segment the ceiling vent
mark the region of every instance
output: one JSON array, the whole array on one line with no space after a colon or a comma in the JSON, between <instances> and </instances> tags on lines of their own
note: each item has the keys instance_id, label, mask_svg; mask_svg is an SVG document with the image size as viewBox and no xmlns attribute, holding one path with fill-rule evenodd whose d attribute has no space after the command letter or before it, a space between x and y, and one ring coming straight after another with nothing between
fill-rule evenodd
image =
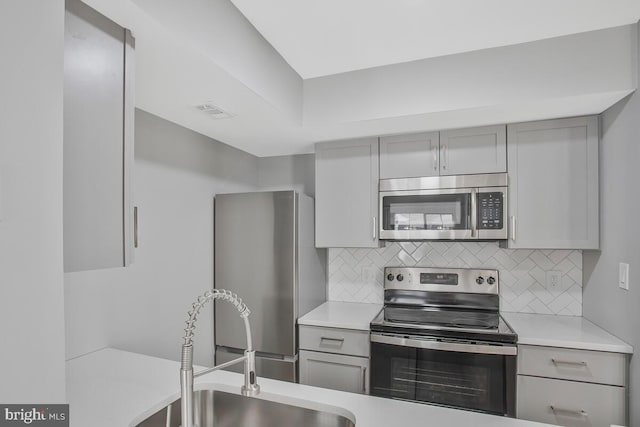
<instances>
[{"instance_id":1,"label":"ceiling vent","mask_svg":"<svg viewBox=\"0 0 640 427\"><path fill-rule=\"evenodd\" d=\"M224 119L234 117L234 115L215 105L207 102L207 103L195 106L195 108L205 113L211 117L215 119Z\"/></svg>"}]
</instances>

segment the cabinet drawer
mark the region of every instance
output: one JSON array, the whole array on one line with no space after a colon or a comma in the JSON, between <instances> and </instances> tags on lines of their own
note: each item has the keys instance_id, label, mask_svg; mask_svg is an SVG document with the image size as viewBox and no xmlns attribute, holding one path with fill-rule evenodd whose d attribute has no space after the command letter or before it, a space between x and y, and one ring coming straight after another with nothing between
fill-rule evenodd
<instances>
[{"instance_id":1,"label":"cabinet drawer","mask_svg":"<svg viewBox=\"0 0 640 427\"><path fill-rule=\"evenodd\" d=\"M300 349L358 356L369 357L369 332L334 328L329 328L309 326L299 326L299 347Z\"/></svg>"},{"instance_id":2,"label":"cabinet drawer","mask_svg":"<svg viewBox=\"0 0 640 427\"><path fill-rule=\"evenodd\" d=\"M310 385L355 393L368 394L369 381L368 377L369 359L363 357L339 355L310 351L300 350L300 383Z\"/></svg>"},{"instance_id":3,"label":"cabinet drawer","mask_svg":"<svg viewBox=\"0 0 640 427\"><path fill-rule=\"evenodd\" d=\"M517 402L517 418L565 426L604 427L614 424L625 425L625 388L623 387L584 383L570 381L518 375Z\"/></svg>"},{"instance_id":4,"label":"cabinet drawer","mask_svg":"<svg viewBox=\"0 0 640 427\"><path fill-rule=\"evenodd\" d=\"M625 366L626 358L624 354L616 353L537 346L520 345L518 355L518 373L522 375L528 375L571 380L622 386L626 385L625 378L626 367Z\"/></svg>"}]
</instances>

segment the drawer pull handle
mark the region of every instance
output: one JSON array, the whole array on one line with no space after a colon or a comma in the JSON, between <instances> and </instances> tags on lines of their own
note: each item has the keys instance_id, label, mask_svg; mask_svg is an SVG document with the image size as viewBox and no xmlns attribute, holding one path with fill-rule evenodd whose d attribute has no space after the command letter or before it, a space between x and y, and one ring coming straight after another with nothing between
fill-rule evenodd
<instances>
[{"instance_id":1,"label":"drawer pull handle","mask_svg":"<svg viewBox=\"0 0 640 427\"><path fill-rule=\"evenodd\" d=\"M321 342L324 341L329 341L340 344L340 345L344 342L344 338L337 338L325 337L321 337Z\"/></svg>"},{"instance_id":2,"label":"drawer pull handle","mask_svg":"<svg viewBox=\"0 0 640 427\"><path fill-rule=\"evenodd\" d=\"M553 359L553 357L551 360L554 365L566 365L583 366L587 366L587 363L583 361L569 361Z\"/></svg>"},{"instance_id":3,"label":"drawer pull handle","mask_svg":"<svg viewBox=\"0 0 640 427\"><path fill-rule=\"evenodd\" d=\"M563 413L575 415L584 417L588 417L588 413L585 411L581 409L582 410L574 410L557 407L554 407L553 405L549 405L552 412L557 413Z\"/></svg>"}]
</instances>

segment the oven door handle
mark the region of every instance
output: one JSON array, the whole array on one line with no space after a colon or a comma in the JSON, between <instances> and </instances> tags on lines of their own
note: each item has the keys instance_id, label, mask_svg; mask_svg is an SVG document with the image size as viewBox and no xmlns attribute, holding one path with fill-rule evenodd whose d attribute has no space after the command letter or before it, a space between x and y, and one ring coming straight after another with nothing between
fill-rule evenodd
<instances>
[{"instance_id":1,"label":"oven door handle","mask_svg":"<svg viewBox=\"0 0 640 427\"><path fill-rule=\"evenodd\" d=\"M460 352L482 354L504 355L513 356L517 355L517 346L511 346L459 343L438 341L427 339L418 339L377 334L370 334L370 342L433 350Z\"/></svg>"}]
</instances>

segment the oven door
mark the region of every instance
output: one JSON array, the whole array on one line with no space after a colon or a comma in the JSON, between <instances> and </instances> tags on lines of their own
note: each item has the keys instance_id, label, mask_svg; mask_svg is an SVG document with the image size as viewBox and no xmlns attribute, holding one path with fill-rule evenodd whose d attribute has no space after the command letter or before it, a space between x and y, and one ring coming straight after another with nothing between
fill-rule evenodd
<instances>
[{"instance_id":1,"label":"oven door","mask_svg":"<svg viewBox=\"0 0 640 427\"><path fill-rule=\"evenodd\" d=\"M435 404L499 415L515 416L516 346L509 346L438 341L421 337L410 337L371 333L371 344L370 395Z\"/></svg>"}]
</instances>

